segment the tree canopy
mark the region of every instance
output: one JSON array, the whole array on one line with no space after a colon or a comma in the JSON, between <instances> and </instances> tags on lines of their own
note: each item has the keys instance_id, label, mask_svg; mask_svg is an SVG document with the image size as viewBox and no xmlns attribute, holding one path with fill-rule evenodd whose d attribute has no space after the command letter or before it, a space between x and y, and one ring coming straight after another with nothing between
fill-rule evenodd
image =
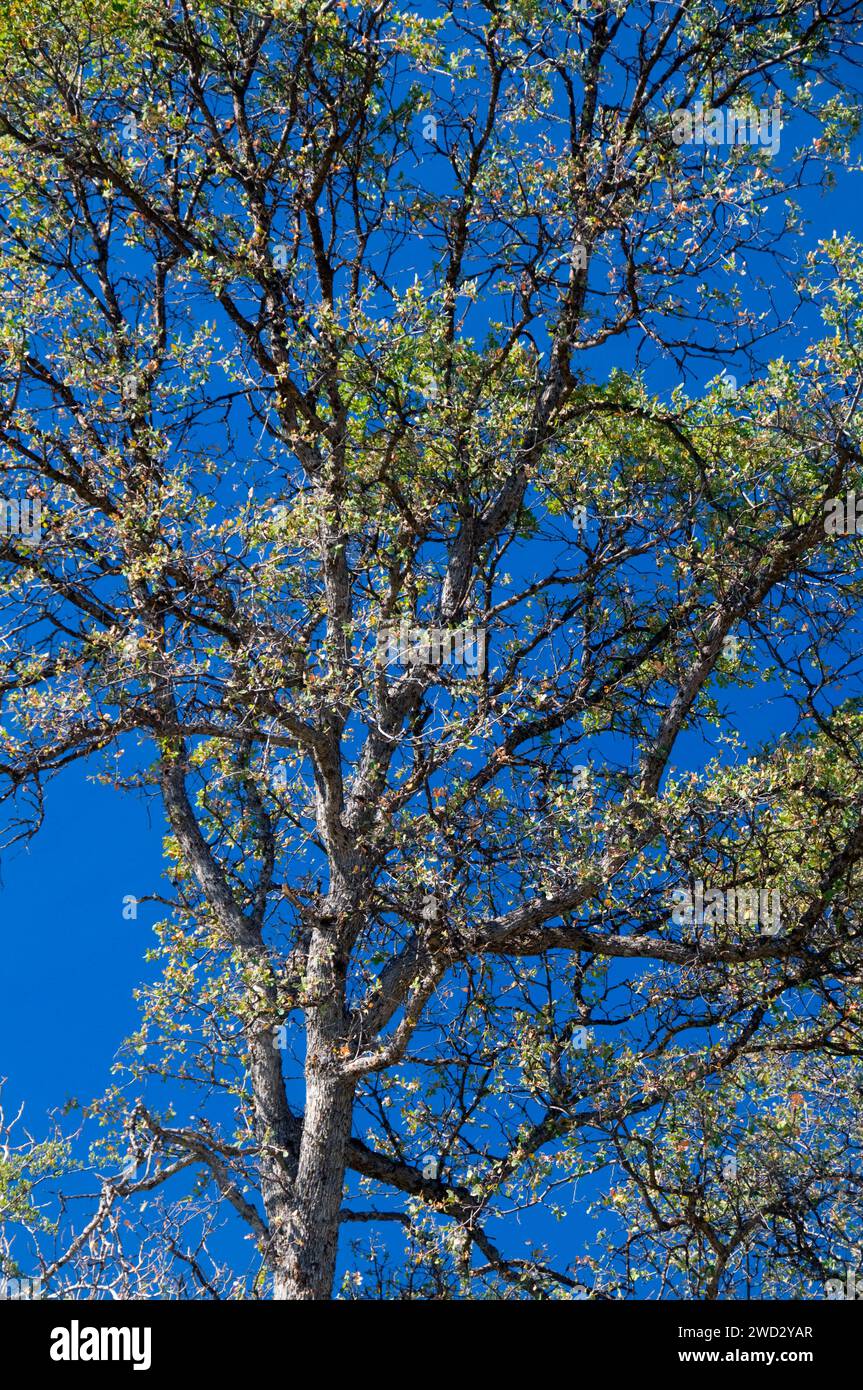
<instances>
[{"instance_id":1,"label":"tree canopy","mask_svg":"<svg viewBox=\"0 0 863 1390\"><path fill-rule=\"evenodd\" d=\"M6 848L39 831L55 775L75 762L162 809L166 882L140 894L161 905L152 957L162 965L105 1095L40 1139L9 1127L0 1175L6 1273L37 1268L49 1289L85 1296L264 1298L534 1298L802 1296L843 1273L861 1234L861 859L860 548L849 491L862 484L863 258L851 231L814 239L806 223L814 199L854 173L860 5L842 0L648 3L467 0L405 10L390 1L9 0L0 19L0 462L7 520L0 542L0 760ZM746 139L682 138L677 112L735 114ZM68 1199L83 1166L101 1178L86 1214ZM770 718L753 738L759 699Z\"/></svg>"}]
</instances>

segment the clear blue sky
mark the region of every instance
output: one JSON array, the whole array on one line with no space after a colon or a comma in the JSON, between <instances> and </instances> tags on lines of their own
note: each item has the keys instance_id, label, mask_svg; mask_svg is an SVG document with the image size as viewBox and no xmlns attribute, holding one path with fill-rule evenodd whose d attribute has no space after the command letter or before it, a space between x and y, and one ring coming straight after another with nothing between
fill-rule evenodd
<instances>
[{"instance_id":1,"label":"clear blue sky","mask_svg":"<svg viewBox=\"0 0 863 1390\"><path fill-rule=\"evenodd\" d=\"M84 765L63 772L47 789L45 826L28 846L17 845L0 858L0 920L4 937L0 962L0 1075L9 1078L4 1098L8 1106L26 1099L28 1124L35 1135L43 1132L45 1112L73 1096L84 1101L103 1092L118 1045L137 1022L132 990L150 971L142 957L152 938L148 928L164 912L156 905L141 905L137 921L123 920L122 899L162 890L161 838L164 828L158 805L127 797L90 780ZM810 225L800 253L834 230L863 235L859 177L843 176L832 194L807 198L805 206ZM770 708L749 695L751 741L756 742L771 730ZM613 365L629 366L628 347L619 341L591 360L596 376ZM669 391L679 379L659 363L650 372L652 386ZM770 354L794 359L803 345L792 338L772 341ZM525 1218L523 1233L541 1235L546 1227L541 1213ZM715 375L718 366L695 362L692 372L702 382ZM560 1248L561 1227L555 1227L554 1242Z\"/></svg>"}]
</instances>

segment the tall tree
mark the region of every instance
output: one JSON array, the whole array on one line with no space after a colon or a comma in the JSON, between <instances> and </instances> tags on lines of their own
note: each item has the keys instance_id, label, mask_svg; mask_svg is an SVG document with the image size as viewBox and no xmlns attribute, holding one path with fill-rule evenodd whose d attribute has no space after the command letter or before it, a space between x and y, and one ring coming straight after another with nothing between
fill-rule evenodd
<instances>
[{"instance_id":1,"label":"tall tree","mask_svg":"<svg viewBox=\"0 0 863 1390\"><path fill-rule=\"evenodd\" d=\"M107 1121L101 1196L83 1226L60 1215L40 1266L46 1286L74 1293L330 1298L342 1228L380 1229L346 1265L353 1297L536 1297L793 1289L833 1276L859 1226L859 1123L843 1100L859 1083L863 822L858 691L860 549L839 499L859 475L863 269L852 238L806 242L805 205L849 157L860 5L847 0L564 4L525 0L429 6L425 17L385 0L277 0L255 5L196 0L10 0L0 21L0 454L7 521L2 547L2 754L8 841L36 831L53 774L95 759L111 785L161 801L170 911L157 930L164 974L142 993L143 1016L116 1087L87 1113ZM575 1192L606 1206L609 1233L579 1250L524 1248L514 1217L536 1204L564 1216ZM38 1195L67 1149L8 1140L4 1165L9 1241L45 1216ZM258 1257L250 1276L212 1244L221 1206L250 1232ZM775 700L776 735L754 748L745 724L757 686Z\"/></svg>"}]
</instances>

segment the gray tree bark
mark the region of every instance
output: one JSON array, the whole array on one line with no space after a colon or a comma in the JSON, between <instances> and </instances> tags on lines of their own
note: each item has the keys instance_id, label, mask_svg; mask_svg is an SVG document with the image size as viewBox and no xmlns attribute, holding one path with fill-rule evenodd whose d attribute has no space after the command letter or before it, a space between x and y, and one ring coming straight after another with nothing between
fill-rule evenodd
<instances>
[{"instance_id":1,"label":"gray tree bark","mask_svg":"<svg viewBox=\"0 0 863 1390\"><path fill-rule=\"evenodd\" d=\"M306 983L309 996L306 1011L307 1042L305 1106L299 1150L286 1217L281 1221L273 1243L274 1299L327 1300L333 1296L342 1198L356 1081L345 1076L342 1052L347 1037L344 960L331 934L319 929L314 933L310 945Z\"/></svg>"}]
</instances>

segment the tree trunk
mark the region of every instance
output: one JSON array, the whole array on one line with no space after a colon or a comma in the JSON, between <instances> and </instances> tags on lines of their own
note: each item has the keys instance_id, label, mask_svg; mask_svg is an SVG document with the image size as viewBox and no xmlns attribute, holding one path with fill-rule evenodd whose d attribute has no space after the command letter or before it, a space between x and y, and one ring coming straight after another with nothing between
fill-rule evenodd
<instances>
[{"instance_id":1,"label":"tree trunk","mask_svg":"<svg viewBox=\"0 0 863 1390\"><path fill-rule=\"evenodd\" d=\"M282 1232L286 1229L289 1216L293 1181L298 1161L298 1144L286 1098L280 1054L274 1045L272 1025L265 1023L254 1026L249 1035L250 1065L255 1121L255 1131L259 1149L259 1163L261 1194L270 1234L268 1257L271 1263Z\"/></svg>"},{"instance_id":2,"label":"tree trunk","mask_svg":"<svg viewBox=\"0 0 863 1390\"><path fill-rule=\"evenodd\" d=\"M345 958L325 932L317 931L311 940L306 977L310 1003L306 1011L307 1044L305 1113L289 1216L274 1250L274 1299L329 1300L333 1293L347 1146L351 1132L355 1081L341 1075L342 1051L346 1036L345 989Z\"/></svg>"},{"instance_id":3,"label":"tree trunk","mask_svg":"<svg viewBox=\"0 0 863 1390\"><path fill-rule=\"evenodd\" d=\"M274 1289L275 1299L328 1300L333 1294L347 1144L351 1131L353 1103L353 1085L316 1069L307 1079L306 1113L293 1203L282 1250L278 1250Z\"/></svg>"}]
</instances>

